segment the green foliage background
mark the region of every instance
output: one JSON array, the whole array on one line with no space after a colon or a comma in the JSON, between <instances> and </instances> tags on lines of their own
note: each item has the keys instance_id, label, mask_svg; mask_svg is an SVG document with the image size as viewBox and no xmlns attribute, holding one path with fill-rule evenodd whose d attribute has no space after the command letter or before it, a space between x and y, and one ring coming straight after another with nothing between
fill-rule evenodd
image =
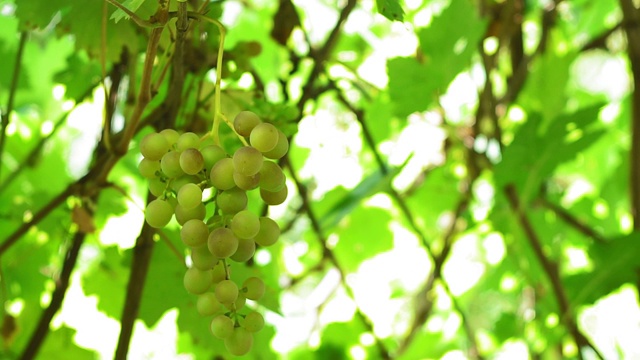
<instances>
[{"instance_id":1,"label":"green foliage background","mask_svg":"<svg viewBox=\"0 0 640 360\"><path fill-rule=\"evenodd\" d=\"M234 277L260 276L268 286L267 298L259 307L268 321L247 359L296 359L581 358L638 359L640 260L640 97L636 90L640 71L640 15L631 0L547 1L516 0L216 1L188 0L188 9L222 21L227 29L223 75L222 110L228 118L247 108L278 125L291 138L291 151L283 163L289 179L289 201L268 211L284 229L278 245L260 250L254 263L233 266ZM0 183L0 300L3 304L0 359L188 358L219 359L230 357L208 331L209 320L196 315L194 300L182 287L185 251L175 225L156 234L142 227L147 184L137 171L139 138L154 129L170 126L186 131L207 132L213 117L213 85L219 34L214 25L191 19L185 40L178 40L175 17L162 23L156 0L121 1L141 19L164 26L151 72L152 96L132 139L123 134L136 104L151 29L139 25L107 2L72 0L0 0L0 104L2 112ZM239 145L226 127L220 135L228 150ZM123 153L113 146L119 140L130 149ZM169 11L176 12L177 1L169 1ZM181 57L174 44L182 41ZM151 343L142 336L156 333Z\"/></svg>"}]
</instances>

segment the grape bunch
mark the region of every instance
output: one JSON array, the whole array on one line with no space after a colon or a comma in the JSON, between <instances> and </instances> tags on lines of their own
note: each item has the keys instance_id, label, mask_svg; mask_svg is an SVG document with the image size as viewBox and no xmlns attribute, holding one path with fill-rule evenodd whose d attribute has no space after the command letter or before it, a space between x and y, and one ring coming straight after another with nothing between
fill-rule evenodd
<instances>
[{"instance_id":1,"label":"grape bunch","mask_svg":"<svg viewBox=\"0 0 640 360\"><path fill-rule=\"evenodd\" d=\"M245 144L230 155L220 146L191 132L179 133L171 128L147 135L140 141L140 151L143 156L138 170L148 180L149 190L157 198L148 203L145 213L146 223L155 228L163 228L174 218L181 227L180 234L182 242L190 249L191 265L183 276L186 291L197 296L196 309L203 316L212 318L210 328L213 335L222 340L232 355L245 355L252 346L254 333L264 327L264 317L255 310L243 311L246 299L258 301L265 292L265 283L259 277L249 277L239 284L231 278L231 262L245 262L252 258L258 246L268 247L277 242L281 230L273 218L259 216L248 210L248 191L257 190L266 205L278 205L284 202L288 193L285 174L275 161L287 153L289 145L286 136L271 123L263 122L254 112L242 111L234 118L233 127ZM207 206L211 215L207 219Z\"/></svg>"}]
</instances>

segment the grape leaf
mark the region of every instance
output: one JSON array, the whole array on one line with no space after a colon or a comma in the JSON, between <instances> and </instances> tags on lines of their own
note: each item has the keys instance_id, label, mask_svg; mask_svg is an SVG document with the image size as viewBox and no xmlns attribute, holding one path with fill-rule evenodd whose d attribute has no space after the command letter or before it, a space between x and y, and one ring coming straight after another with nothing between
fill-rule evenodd
<instances>
[{"instance_id":1,"label":"grape leaf","mask_svg":"<svg viewBox=\"0 0 640 360\"><path fill-rule=\"evenodd\" d=\"M130 262L131 253L131 249L121 253L116 245L101 249L101 258L93 264L88 270L84 272L81 279L83 291L88 295L93 295L97 296L97 308L108 316L118 320L122 314L123 298L124 300L123 292L127 287L129 272L126 265Z\"/></svg>"},{"instance_id":2,"label":"grape leaf","mask_svg":"<svg viewBox=\"0 0 640 360\"><path fill-rule=\"evenodd\" d=\"M376 6L379 13L388 19L394 21L404 21L404 12L400 3L400 0L376 0Z\"/></svg>"},{"instance_id":3,"label":"grape leaf","mask_svg":"<svg viewBox=\"0 0 640 360\"><path fill-rule=\"evenodd\" d=\"M95 352L78 346L73 340L76 330L65 326L61 327L48 333L42 348L38 353L38 358L54 360L66 360L68 359L81 360L85 359L92 360L98 356Z\"/></svg>"}]
</instances>

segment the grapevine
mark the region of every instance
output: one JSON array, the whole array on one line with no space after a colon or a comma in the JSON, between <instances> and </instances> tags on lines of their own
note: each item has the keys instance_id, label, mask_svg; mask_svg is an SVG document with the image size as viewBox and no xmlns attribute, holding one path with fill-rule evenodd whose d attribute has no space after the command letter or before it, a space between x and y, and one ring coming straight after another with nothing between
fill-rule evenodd
<instances>
[{"instance_id":1,"label":"grapevine","mask_svg":"<svg viewBox=\"0 0 640 360\"><path fill-rule=\"evenodd\" d=\"M144 220L151 226L159 229L165 227L174 219L181 226L180 235L182 242L189 250L191 262L184 275L184 290L197 297L196 310L201 316L210 318L210 329L213 337L223 340L226 348L232 355L244 355L251 349L254 333L264 328L264 318L259 312L245 307L246 298L258 302L265 293L265 285L262 279L253 276L239 283L232 277L233 264L250 261L258 246L267 247L276 243L281 229L273 219L255 214L248 209L248 192L255 190L266 205L278 205L284 202L288 193L285 174L276 161L287 153L289 144L283 132L251 111L241 111L230 123L220 111L220 89L221 63L225 30L219 22L198 16L217 25L221 32L215 93L215 113L211 131L201 136L192 132L180 133L172 128L148 134L140 140L139 148L142 159L139 164L139 173L148 180L149 192L156 197L147 204ZM220 143L219 130L222 121L228 124L239 140L238 148L232 152L226 151Z\"/></svg>"}]
</instances>

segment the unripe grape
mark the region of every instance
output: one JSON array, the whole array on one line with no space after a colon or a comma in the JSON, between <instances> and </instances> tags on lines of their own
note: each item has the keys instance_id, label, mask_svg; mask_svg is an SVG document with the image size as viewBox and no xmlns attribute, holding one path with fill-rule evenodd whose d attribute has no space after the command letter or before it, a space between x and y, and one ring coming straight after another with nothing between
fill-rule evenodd
<instances>
[{"instance_id":1,"label":"unripe grape","mask_svg":"<svg viewBox=\"0 0 640 360\"><path fill-rule=\"evenodd\" d=\"M241 356L246 354L250 351L253 344L253 334L249 332L245 329L241 327L236 327L230 336L224 339L225 346L229 353L235 356Z\"/></svg>"},{"instance_id":2,"label":"unripe grape","mask_svg":"<svg viewBox=\"0 0 640 360\"><path fill-rule=\"evenodd\" d=\"M216 265L213 268L213 282L216 284L220 282L221 281L226 279L226 273L225 266L224 262L220 261L218 261ZM229 267L229 272L231 272L231 270Z\"/></svg>"},{"instance_id":3,"label":"unripe grape","mask_svg":"<svg viewBox=\"0 0 640 360\"><path fill-rule=\"evenodd\" d=\"M156 160L150 160L144 157L140 162L138 166L139 171L142 176L149 179L157 177L156 172L160 172L160 162Z\"/></svg>"},{"instance_id":4,"label":"unripe grape","mask_svg":"<svg viewBox=\"0 0 640 360\"><path fill-rule=\"evenodd\" d=\"M246 191L237 188L233 188L228 190L218 193L216 200L216 203L219 209L225 214L234 214L246 208L248 201Z\"/></svg>"},{"instance_id":5,"label":"unripe grape","mask_svg":"<svg viewBox=\"0 0 640 360\"><path fill-rule=\"evenodd\" d=\"M200 172L204 167L204 158L200 151L194 148L188 148L181 153L179 161L181 169L187 174L194 175Z\"/></svg>"},{"instance_id":6,"label":"unripe grape","mask_svg":"<svg viewBox=\"0 0 640 360\"><path fill-rule=\"evenodd\" d=\"M169 145L165 137L160 134L156 133L151 133L143 137L140 143L140 153L146 158L153 161L156 161L161 159L169 149Z\"/></svg>"},{"instance_id":7,"label":"unripe grape","mask_svg":"<svg viewBox=\"0 0 640 360\"><path fill-rule=\"evenodd\" d=\"M213 292L206 292L203 294L199 295L196 304L196 308L198 312L202 316L209 316L214 315L218 313L224 309L223 305L218 302Z\"/></svg>"},{"instance_id":8,"label":"unripe grape","mask_svg":"<svg viewBox=\"0 0 640 360\"><path fill-rule=\"evenodd\" d=\"M269 123L261 123L254 128L251 132L250 137L250 144L261 152L267 152L273 150L277 144L278 140L278 129L273 125Z\"/></svg>"},{"instance_id":9,"label":"unripe grape","mask_svg":"<svg viewBox=\"0 0 640 360\"><path fill-rule=\"evenodd\" d=\"M169 146L169 149L172 149L176 143L180 135L178 132L173 129L164 129L159 133L164 136Z\"/></svg>"},{"instance_id":10,"label":"unripe grape","mask_svg":"<svg viewBox=\"0 0 640 360\"><path fill-rule=\"evenodd\" d=\"M176 143L176 147L177 151L183 151L190 148L199 148L200 139L198 135L192 132L186 132L181 134Z\"/></svg>"},{"instance_id":11,"label":"unripe grape","mask_svg":"<svg viewBox=\"0 0 640 360\"><path fill-rule=\"evenodd\" d=\"M227 303L223 304L226 308L230 310L235 312L239 311L243 308L246 303L246 297L243 295L239 293L238 297L235 301L231 303Z\"/></svg>"},{"instance_id":12,"label":"unripe grape","mask_svg":"<svg viewBox=\"0 0 640 360\"><path fill-rule=\"evenodd\" d=\"M261 152L257 149L251 146L245 146L240 148L235 152L233 156L234 170L243 175L248 176L254 175L259 172L262 166L263 161L263 157Z\"/></svg>"},{"instance_id":13,"label":"unripe grape","mask_svg":"<svg viewBox=\"0 0 640 360\"><path fill-rule=\"evenodd\" d=\"M280 235L280 229L278 224L272 219L268 217L260 217L259 221L260 223L260 228L257 234L255 235L254 240L258 245L263 246L270 246L276 243Z\"/></svg>"},{"instance_id":14,"label":"unripe grape","mask_svg":"<svg viewBox=\"0 0 640 360\"><path fill-rule=\"evenodd\" d=\"M223 304L235 302L238 297L239 290L236 284L231 280L221 280L215 287L215 294L216 298L219 302Z\"/></svg>"},{"instance_id":15,"label":"unripe grape","mask_svg":"<svg viewBox=\"0 0 640 360\"><path fill-rule=\"evenodd\" d=\"M234 215L231 221L230 227L233 232L238 238L247 239L251 239L258 233L260 225L259 217L253 213L248 210L242 210Z\"/></svg>"},{"instance_id":16,"label":"unripe grape","mask_svg":"<svg viewBox=\"0 0 640 360\"><path fill-rule=\"evenodd\" d=\"M191 209L186 209L180 204L176 205L174 210L177 222L181 225L184 225L188 220L195 219L203 220L206 215L206 208L202 202L195 207Z\"/></svg>"},{"instance_id":17,"label":"unripe grape","mask_svg":"<svg viewBox=\"0 0 640 360\"><path fill-rule=\"evenodd\" d=\"M185 272L184 279L184 286L187 291L192 294L198 295L204 293L211 287L212 283L213 274L212 270L200 270L196 268L192 267Z\"/></svg>"},{"instance_id":18,"label":"unripe grape","mask_svg":"<svg viewBox=\"0 0 640 360\"><path fill-rule=\"evenodd\" d=\"M276 146L271 150L263 153L264 157L276 160L281 158L288 152L289 146L289 142L286 136L282 131L278 130L278 140Z\"/></svg>"},{"instance_id":19,"label":"unripe grape","mask_svg":"<svg viewBox=\"0 0 640 360\"><path fill-rule=\"evenodd\" d=\"M261 123L260 118L254 113L250 111L241 111L234 119L234 128L239 135L246 137L250 136L250 134L254 127Z\"/></svg>"},{"instance_id":20,"label":"unripe grape","mask_svg":"<svg viewBox=\"0 0 640 360\"><path fill-rule=\"evenodd\" d=\"M260 331L264 326L264 319L262 315L256 311L252 311L245 316L242 326L249 332L254 333Z\"/></svg>"},{"instance_id":21,"label":"unripe grape","mask_svg":"<svg viewBox=\"0 0 640 360\"><path fill-rule=\"evenodd\" d=\"M265 161L259 173L260 175L259 185L261 189L272 192L276 192L281 190L285 186L286 182L286 178L283 171L277 163L270 161Z\"/></svg>"},{"instance_id":22,"label":"unripe grape","mask_svg":"<svg viewBox=\"0 0 640 360\"><path fill-rule=\"evenodd\" d=\"M164 154L161 159L161 170L167 177L172 178L176 178L184 174L184 172L180 165L180 153L176 151L171 151Z\"/></svg>"},{"instance_id":23,"label":"unripe grape","mask_svg":"<svg viewBox=\"0 0 640 360\"><path fill-rule=\"evenodd\" d=\"M241 288L243 293L246 298L256 301L260 299L264 295L266 288L264 282L260 278L256 277L248 277L243 283Z\"/></svg>"},{"instance_id":24,"label":"unripe grape","mask_svg":"<svg viewBox=\"0 0 640 360\"><path fill-rule=\"evenodd\" d=\"M288 193L288 189L286 185L280 190L276 192L271 192L264 189L260 189L260 195L263 201L268 205L274 206L282 204L286 200Z\"/></svg>"},{"instance_id":25,"label":"unripe grape","mask_svg":"<svg viewBox=\"0 0 640 360\"><path fill-rule=\"evenodd\" d=\"M210 233L208 240L208 247L210 252L219 259L223 259L228 257L232 255L236 252L239 245L238 239L233 233L231 229L222 227L214 230Z\"/></svg>"},{"instance_id":26,"label":"unripe grape","mask_svg":"<svg viewBox=\"0 0 640 360\"><path fill-rule=\"evenodd\" d=\"M158 228L162 228L168 224L171 219L173 215L174 210L170 203L164 200L159 199L155 199L148 203L145 212L145 218L147 222L151 227Z\"/></svg>"},{"instance_id":27,"label":"unripe grape","mask_svg":"<svg viewBox=\"0 0 640 360\"><path fill-rule=\"evenodd\" d=\"M200 182L200 180L198 176L192 175L188 175L184 174L180 176L180 177L172 179L171 182L170 186L172 190L176 192L176 193L179 192L182 187L187 184L196 184Z\"/></svg>"},{"instance_id":28,"label":"unripe grape","mask_svg":"<svg viewBox=\"0 0 640 360\"><path fill-rule=\"evenodd\" d=\"M215 267L218 262L218 258L213 255L209 250L207 245L200 246L191 248L191 258L193 266L194 267L200 270L205 270L214 269L213 274L213 278L212 282L216 283L220 280L217 280L218 272Z\"/></svg>"},{"instance_id":29,"label":"unripe grape","mask_svg":"<svg viewBox=\"0 0 640 360\"><path fill-rule=\"evenodd\" d=\"M190 247L198 247L202 246L206 244L208 239L209 233L207 225L200 219L190 219L184 223L182 227L180 232L182 241L186 245Z\"/></svg>"},{"instance_id":30,"label":"unripe grape","mask_svg":"<svg viewBox=\"0 0 640 360\"><path fill-rule=\"evenodd\" d=\"M238 248L234 254L230 258L237 262L245 262L249 260L254 254L256 249L255 242L253 239L239 239L239 244Z\"/></svg>"},{"instance_id":31,"label":"unripe grape","mask_svg":"<svg viewBox=\"0 0 640 360\"><path fill-rule=\"evenodd\" d=\"M210 175L211 184L219 190L227 190L235 187L235 183L233 178L234 166L232 158L223 158L216 163L211 170Z\"/></svg>"},{"instance_id":32,"label":"unripe grape","mask_svg":"<svg viewBox=\"0 0 640 360\"><path fill-rule=\"evenodd\" d=\"M210 328L213 335L220 339L224 339L228 338L233 334L234 330L234 322L227 316L222 314L213 318Z\"/></svg>"},{"instance_id":33,"label":"unripe grape","mask_svg":"<svg viewBox=\"0 0 640 360\"><path fill-rule=\"evenodd\" d=\"M233 175L233 179L236 186L241 189L247 191L252 190L258 187L260 179L260 174L258 173L250 176L246 176L234 171Z\"/></svg>"},{"instance_id":34,"label":"unripe grape","mask_svg":"<svg viewBox=\"0 0 640 360\"><path fill-rule=\"evenodd\" d=\"M182 186L179 190L177 196L177 200L180 205L186 210L192 209L202 203L202 191L198 185L191 183L189 183Z\"/></svg>"},{"instance_id":35,"label":"unripe grape","mask_svg":"<svg viewBox=\"0 0 640 360\"><path fill-rule=\"evenodd\" d=\"M156 178L149 179L148 184L149 191L156 197L160 197L163 195L167 185L162 179L156 177Z\"/></svg>"},{"instance_id":36,"label":"unripe grape","mask_svg":"<svg viewBox=\"0 0 640 360\"><path fill-rule=\"evenodd\" d=\"M226 152L220 146L216 145L208 145L203 147L200 151L204 159L205 167L209 172L214 164L220 160L227 157Z\"/></svg>"}]
</instances>

